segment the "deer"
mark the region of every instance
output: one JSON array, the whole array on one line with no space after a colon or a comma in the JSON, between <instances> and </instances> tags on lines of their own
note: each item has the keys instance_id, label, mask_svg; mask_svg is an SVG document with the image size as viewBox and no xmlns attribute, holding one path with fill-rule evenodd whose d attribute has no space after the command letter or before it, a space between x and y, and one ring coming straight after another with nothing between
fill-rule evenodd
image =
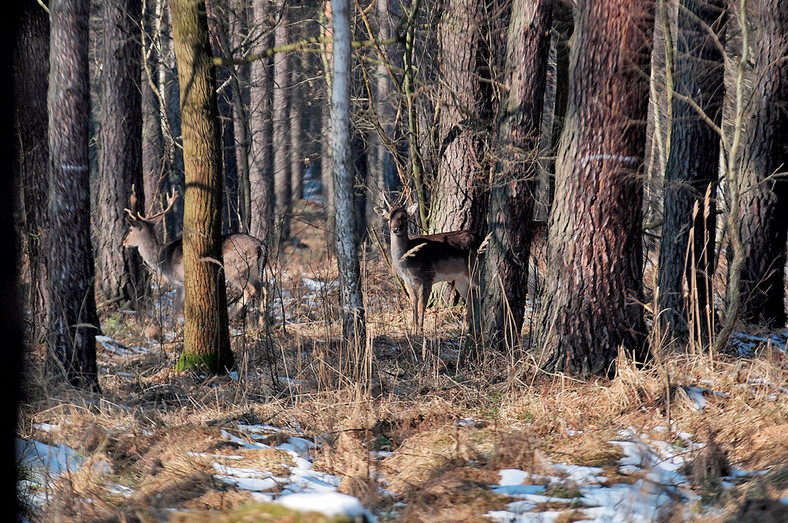
<instances>
[{"instance_id":1,"label":"deer","mask_svg":"<svg viewBox=\"0 0 788 523\"><path fill-rule=\"evenodd\" d=\"M391 237L391 262L394 270L407 286L411 302L414 328L423 335L423 325L426 306L434 282L450 281L468 304L469 293L473 286L473 272L471 268L474 263L476 251L481 243L476 235L470 231L453 231L435 234L410 236L408 230L408 222L419 206L415 203L406 208L402 206L390 206L384 196L386 208L377 207L376 211L388 224Z\"/></svg>"},{"instance_id":2,"label":"deer","mask_svg":"<svg viewBox=\"0 0 788 523\"><path fill-rule=\"evenodd\" d=\"M178 193L174 190L167 197L166 207L161 211L151 216L148 212L144 215L136 211L137 199L134 187L132 186L131 207L126 209L129 232L122 244L124 248L137 248L145 264L157 275L175 288L176 293L173 305L174 310L180 311L183 305L184 289L183 238L178 238L164 245L158 240L155 230L155 224L162 217L170 212L178 198ZM266 247L262 241L247 234L236 233L222 236L222 246L223 266L227 282L242 293L242 299L236 301L230 314L230 318L236 318L244 309L247 303L266 294L262 281L267 254Z\"/></svg>"}]
</instances>

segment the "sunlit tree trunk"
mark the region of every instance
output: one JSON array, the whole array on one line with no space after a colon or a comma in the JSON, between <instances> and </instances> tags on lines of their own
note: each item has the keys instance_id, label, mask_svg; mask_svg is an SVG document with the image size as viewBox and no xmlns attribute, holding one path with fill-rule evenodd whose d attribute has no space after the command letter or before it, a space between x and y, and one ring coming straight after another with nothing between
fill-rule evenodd
<instances>
[{"instance_id":1,"label":"sunlit tree trunk","mask_svg":"<svg viewBox=\"0 0 788 523\"><path fill-rule=\"evenodd\" d=\"M278 231L278 241L285 241L290 239L291 210L292 203L289 144L289 130L290 98L289 93L290 77L289 58L287 53L281 52L274 55L273 114L273 150L275 199L275 225ZM289 37L288 25L289 21L288 10L288 3L283 0L276 0L276 5L278 21L274 36L274 46L287 45Z\"/></svg>"},{"instance_id":2,"label":"sunlit tree trunk","mask_svg":"<svg viewBox=\"0 0 788 523\"><path fill-rule=\"evenodd\" d=\"M644 154L651 28L653 23L650 1L642 0L579 1L576 12L574 42L570 57L570 81L567 117L557 164L555 199L549 229L547 287L537 335L541 350L541 365L546 368L585 375L609 373L621 347L642 361L646 356L645 325L641 303L642 253L641 239L642 191L641 170Z\"/></svg>"},{"instance_id":3,"label":"sunlit tree trunk","mask_svg":"<svg viewBox=\"0 0 788 523\"><path fill-rule=\"evenodd\" d=\"M365 342L365 318L361 287L357 237L353 206L353 171L351 155L350 102L351 82L351 33L348 0L332 0L332 20L334 38L333 53L333 75L331 105L331 117L335 206L336 210L337 238L337 258L339 270L344 339L350 343L354 340L362 346Z\"/></svg>"},{"instance_id":4,"label":"sunlit tree trunk","mask_svg":"<svg viewBox=\"0 0 788 523\"><path fill-rule=\"evenodd\" d=\"M179 75L186 182L183 239L185 305L184 310L184 347L177 368L181 370L195 366L204 366L214 372L222 372L234 366L234 359L230 349L225 282L222 269L221 229L222 152L218 113L215 70L212 65L204 0L173 0L172 5L174 43Z\"/></svg>"},{"instance_id":5,"label":"sunlit tree trunk","mask_svg":"<svg viewBox=\"0 0 788 523\"><path fill-rule=\"evenodd\" d=\"M95 336L99 327L95 301L93 253L90 234L89 133L88 11L88 0L54 0L49 3L51 24L50 43L50 79L48 95L49 129L49 199L48 212L50 227L48 243L48 305L49 331L47 339L48 353L53 356L72 385L98 389Z\"/></svg>"},{"instance_id":6,"label":"sunlit tree trunk","mask_svg":"<svg viewBox=\"0 0 788 523\"><path fill-rule=\"evenodd\" d=\"M138 189L138 203L144 208L144 185L142 181L142 116L140 83L141 75L141 49L139 39L139 22L142 12L140 0L107 1L102 4L103 31L101 85L101 126L99 164L99 199L97 227L97 284L103 298L110 302L130 300L135 307L145 291L145 280L141 258L136 250L123 248L122 243L127 232L124 209L128 206L133 184Z\"/></svg>"},{"instance_id":7,"label":"sunlit tree trunk","mask_svg":"<svg viewBox=\"0 0 788 523\"><path fill-rule=\"evenodd\" d=\"M750 133L745 152L744 182L746 188L742 193L740 230L745 256L741 272L742 307L741 318L748 323L779 328L785 325L786 317L784 300L785 288L786 238L788 231L788 132L788 3L781 0L762 0L758 20L760 39L757 48L757 78L754 112L749 124Z\"/></svg>"}]
</instances>

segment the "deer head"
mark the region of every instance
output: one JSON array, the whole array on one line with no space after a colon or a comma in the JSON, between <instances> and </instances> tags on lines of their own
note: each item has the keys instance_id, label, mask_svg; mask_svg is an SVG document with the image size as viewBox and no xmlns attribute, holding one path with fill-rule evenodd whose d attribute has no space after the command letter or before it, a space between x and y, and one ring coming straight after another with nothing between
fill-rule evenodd
<instances>
[{"instance_id":1,"label":"deer head","mask_svg":"<svg viewBox=\"0 0 788 523\"><path fill-rule=\"evenodd\" d=\"M137 211L137 198L135 188L133 184L130 202L131 208L124 209L127 214L127 221L129 224L129 232L123 243L123 247L136 247L141 248L153 243L154 245L158 244L155 234L154 226L157 221L171 210L178 197L177 191L173 190L167 197L167 205L165 209L153 215L144 215Z\"/></svg>"}]
</instances>

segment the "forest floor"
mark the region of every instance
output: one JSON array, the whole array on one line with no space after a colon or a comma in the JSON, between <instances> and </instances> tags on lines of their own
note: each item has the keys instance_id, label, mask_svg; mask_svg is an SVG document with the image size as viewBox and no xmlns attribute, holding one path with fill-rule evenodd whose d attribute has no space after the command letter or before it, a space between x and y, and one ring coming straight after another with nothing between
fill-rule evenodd
<instances>
[{"instance_id":1,"label":"forest floor","mask_svg":"<svg viewBox=\"0 0 788 523\"><path fill-rule=\"evenodd\" d=\"M236 324L231 328L238 371L219 377L173 371L182 345L182 326L167 315L167 295L160 296L161 307L146 317L118 309L102 311L102 336L98 348L101 394L91 394L67 388L45 374L41 347L29 351L18 443L22 460L20 483L29 521L427 521L788 521L788 332L739 334L736 354L718 354L691 347L659 347L652 365L639 370L620 358L616 379L586 381L541 372L533 356L485 351L483 361L471 365L459 361L463 314L459 308L430 309L423 337L411 334L409 303L374 245L363 262L369 340L366 346L341 349L335 262L328 254L317 207L306 203L293 229L301 244L281 252L269 290L272 320L268 329ZM165 335L157 340L142 336L163 319Z\"/></svg>"}]
</instances>

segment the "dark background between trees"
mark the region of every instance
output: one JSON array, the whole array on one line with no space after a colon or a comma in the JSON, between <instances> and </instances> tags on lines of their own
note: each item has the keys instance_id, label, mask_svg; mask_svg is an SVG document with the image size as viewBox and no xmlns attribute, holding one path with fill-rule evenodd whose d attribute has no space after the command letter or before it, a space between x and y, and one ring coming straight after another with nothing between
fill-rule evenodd
<instances>
[{"instance_id":1,"label":"dark background between trees","mask_svg":"<svg viewBox=\"0 0 788 523\"><path fill-rule=\"evenodd\" d=\"M157 207L169 189L185 196L158 232L169 241L194 227L205 242L196 252L216 252L220 232L243 231L263 239L274 258L287 243L298 244L300 201L321 181L327 240L338 256L347 337L365 332L358 259L373 229L383 239L383 228L372 208L405 193L419 203L418 230L434 232L469 228L486 239L466 352L479 358L485 351L533 348L544 368L586 375L611 373L620 348L644 362L655 339L724 346L734 326L783 327L788 147L788 4L775 0L750 0L745 7L719 0L564 2L556 0L431 0L351 2L239 0L119 1L50 0L47 11L35 0L25 0L23 22L15 33L14 70L19 258L28 345L47 345L53 371L76 385L97 388L94 335L100 331L98 310L130 306L143 311L149 302L151 283L137 254L120 248L132 184L147 209ZM228 351L224 284L216 269L199 277L199 263L187 271L186 284L199 307L187 305L185 353ZM529 338L521 339L534 217L550 221L539 312ZM352 43L349 64L338 67L339 34L346 11ZM645 279L645 268L658 261L655 282ZM714 282L722 280L725 291L715 301Z\"/></svg>"}]
</instances>

